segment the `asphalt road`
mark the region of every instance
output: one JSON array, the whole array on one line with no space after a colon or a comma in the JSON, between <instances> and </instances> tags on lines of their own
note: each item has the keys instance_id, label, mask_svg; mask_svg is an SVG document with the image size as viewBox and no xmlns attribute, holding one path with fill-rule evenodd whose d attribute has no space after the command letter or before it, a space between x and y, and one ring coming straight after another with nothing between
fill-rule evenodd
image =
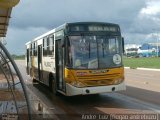
<instances>
[{"instance_id":1,"label":"asphalt road","mask_svg":"<svg viewBox=\"0 0 160 120\"><path fill-rule=\"evenodd\" d=\"M61 119L65 120L72 119L107 119L108 115L112 115L112 118L121 119L123 114L123 116L126 115L125 117L136 117L133 115L137 114L146 115L156 115L155 119L158 120L160 119L160 116L157 116L157 113L160 113L160 91L157 90L158 86L160 89L159 72L153 72L141 70L134 70L126 69L125 72L126 76L127 90L125 91L120 92L116 93L108 93L95 95L81 96L66 97L61 95L60 96L56 96L51 93L46 86L39 84L32 84L30 77L26 75L24 64L24 61L17 61L18 66L28 87L31 94L30 93L31 97L32 95L36 96L39 101L45 109L43 109L42 114L47 110L49 115L50 114L54 116L50 116L56 119ZM137 120L139 120L138 117Z\"/></svg>"}]
</instances>

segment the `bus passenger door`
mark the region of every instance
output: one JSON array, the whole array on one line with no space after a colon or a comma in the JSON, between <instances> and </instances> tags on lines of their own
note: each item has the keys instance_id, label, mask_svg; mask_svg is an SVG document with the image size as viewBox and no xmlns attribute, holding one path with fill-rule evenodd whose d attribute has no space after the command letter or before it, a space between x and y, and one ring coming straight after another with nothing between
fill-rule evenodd
<instances>
[{"instance_id":1,"label":"bus passenger door","mask_svg":"<svg viewBox=\"0 0 160 120\"><path fill-rule=\"evenodd\" d=\"M41 82L43 77L42 74L43 76L42 65L42 45L38 45L38 77Z\"/></svg>"},{"instance_id":2,"label":"bus passenger door","mask_svg":"<svg viewBox=\"0 0 160 120\"><path fill-rule=\"evenodd\" d=\"M61 40L56 40L56 45L55 43L56 47L56 52L55 50L56 54L56 84L57 90L60 90L64 92L65 91L64 80L64 74L63 76L64 72L64 65L63 61L64 55L64 49L63 51L64 48L62 46Z\"/></svg>"}]
</instances>

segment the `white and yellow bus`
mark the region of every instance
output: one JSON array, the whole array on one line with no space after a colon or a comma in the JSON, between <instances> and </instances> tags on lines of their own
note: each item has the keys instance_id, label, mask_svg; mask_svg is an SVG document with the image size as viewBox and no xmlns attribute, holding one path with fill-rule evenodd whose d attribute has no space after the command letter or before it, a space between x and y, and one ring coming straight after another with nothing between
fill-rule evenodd
<instances>
[{"instance_id":1,"label":"white and yellow bus","mask_svg":"<svg viewBox=\"0 0 160 120\"><path fill-rule=\"evenodd\" d=\"M110 92L115 91L125 90L126 88L124 81L124 69L122 60L122 56L124 47L124 41L121 35L120 29L119 25L115 24L108 23L94 22L79 22L75 23L67 23L56 28L26 43L26 64L27 72L32 78L34 82L36 80L46 85L56 94L61 93L67 96L94 94Z\"/></svg>"}]
</instances>

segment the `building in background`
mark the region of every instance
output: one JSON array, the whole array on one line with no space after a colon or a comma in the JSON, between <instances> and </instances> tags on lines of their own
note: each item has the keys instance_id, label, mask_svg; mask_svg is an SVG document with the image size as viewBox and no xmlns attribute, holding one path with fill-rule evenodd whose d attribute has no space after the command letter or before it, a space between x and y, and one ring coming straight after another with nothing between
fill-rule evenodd
<instances>
[{"instance_id":1,"label":"building in background","mask_svg":"<svg viewBox=\"0 0 160 120\"><path fill-rule=\"evenodd\" d=\"M139 57L156 57L157 55L160 56L160 44L154 43L145 43L138 49L138 53Z\"/></svg>"},{"instance_id":2,"label":"building in background","mask_svg":"<svg viewBox=\"0 0 160 120\"><path fill-rule=\"evenodd\" d=\"M142 45L132 44L126 44L125 47L125 55L128 57L137 57L138 55L138 50L141 46Z\"/></svg>"},{"instance_id":3,"label":"building in background","mask_svg":"<svg viewBox=\"0 0 160 120\"><path fill-rule=\"evenodd\" d=\"M159 44L155 43L145 43L141 45L133 44L126 44L125 47L125 56L130 57L153 57L160 56L160 42Z\"/></svg>"}]
</instances>

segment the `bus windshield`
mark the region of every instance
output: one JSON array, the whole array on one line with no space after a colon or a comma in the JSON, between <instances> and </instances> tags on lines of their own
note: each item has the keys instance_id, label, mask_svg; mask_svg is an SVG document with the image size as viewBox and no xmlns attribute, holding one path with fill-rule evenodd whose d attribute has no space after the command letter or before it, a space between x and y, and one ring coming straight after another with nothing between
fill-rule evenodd
<instances>
[{"instance_id":1,"label":"bus windshield","mask_svg":"<svg viewBox=\"0 0 160 120\"><path fill-rule=\"evenodd\" d=\"M117 67L122 65L121 58L122 49L121 44L121 37L114 37L102 36L69 36L68 45L68 62L69 60L68 66L73 68L82 69L102 69L106 68Z\"/></svg>"}]
</instances>

